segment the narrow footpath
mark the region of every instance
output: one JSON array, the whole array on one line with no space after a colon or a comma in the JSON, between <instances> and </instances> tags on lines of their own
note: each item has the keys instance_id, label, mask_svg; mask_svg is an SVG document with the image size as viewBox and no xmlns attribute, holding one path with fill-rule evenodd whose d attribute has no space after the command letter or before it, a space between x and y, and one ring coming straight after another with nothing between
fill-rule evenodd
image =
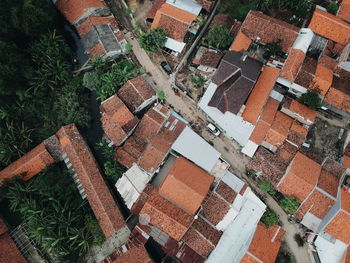
<instances>
[{"instance_id":1,"label":"narrow footpath","mask_svg":"<svg viewBox=\"0 0 350 263\"><path fill-rule=\"evenodd\" d=\"M234 173L248 183L255 192L265 195L256 185L254 181L246 175L246 165L249 161L249 158L242 154L240 150L240 146L222 135L219 137L215 137L205 129L207 122L205 117L197 107L194 101L191 100L180 91L180 95L176 95L171 86L171 79L161 70L159 65L154 65L148 55L139 45L138 41L133 36L131 32L124 34L127 40L133 47L133 52L140 63L153 78L159 89L163 90L166 96L166 101L179 113L188 121L200 125L202 129L201 135L208 141L213 142L215 148L221 153L223 158L230 164ZM315 263L307 244L299 248L293 236L299 232L297 226L293 223L289 223L287 215L280 207L276 201L271 196L266 196L266 204L278 214L283 226L286 231L285 240L296 259L298 263Z\"/></svg>"}]
</instances>

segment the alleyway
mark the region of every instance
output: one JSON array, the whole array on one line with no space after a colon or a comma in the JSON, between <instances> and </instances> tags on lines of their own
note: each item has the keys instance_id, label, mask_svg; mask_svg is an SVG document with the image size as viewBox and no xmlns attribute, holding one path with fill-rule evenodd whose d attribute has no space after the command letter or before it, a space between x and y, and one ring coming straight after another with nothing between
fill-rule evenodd
<instances>
[{"instance_id":1,"label":"alleyway","mask_svg":"<svg viewBox=\"0 0 350 263\"><path fill-rule=\"evenodd\" d=\"M245 167L249 160L248 158L240 152L240 148L238 144L226 138L222 134L220 137L216 137L207 131L205 127L207 122L203 114L198 110L194 101L192 101L180 92L180 96L175 95L174 91L172 90L170 78L161 70L159 65L154 65L147 54L139 45L137 40L132 37L132 33L128 32L125 36L127 40L133 47L133 51L141 65L151 74L159 89L163 90L166 95L166 101L179 113L187 120L191 122L192 121L200 126L202 129L201 135L208 141L212 141L216 149L221 153L223 158L230 164L235 174L245 181L258 193L263 194L260 189L256 186L254 181L246 175L246 171ZM303 247L299 247L294 239L294 235L298 232L297 226L289 222L286 214L272 197L268 196L266 200L267 205L272 209L275 210L283 224L283 227L286 231L285 239L289 247L296 258L297 263L314 263L314 259L308 249L307 244Z\"/></svg>"}]
</instances>

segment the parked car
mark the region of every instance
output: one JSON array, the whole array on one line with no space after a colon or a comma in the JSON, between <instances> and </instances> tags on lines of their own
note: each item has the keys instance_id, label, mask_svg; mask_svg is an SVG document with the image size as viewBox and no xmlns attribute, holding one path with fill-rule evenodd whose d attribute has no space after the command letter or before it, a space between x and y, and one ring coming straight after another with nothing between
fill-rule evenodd
<instances>
[{"instance_id":1,"label":"parked car","mask_svg":"<svg viewBox=\"0 0 350 263\"><path fill-rule=\"evenodd\" d=\"M160 64L164 71L169 75L172 73L172 70L170 66L166 61L162 61L161 64Z\"/></svg>"},{"instance_id":2,"label":"parked car","mask_svg":"<svg viewBox=\"0 0 350 263\"><path fill-rule=\"evenodd\" d=\"M220 131L214 124L210 123L207 125L208 130L214 135L217 136L219 136L221 132Z\"/></svg>"}]
</instances>

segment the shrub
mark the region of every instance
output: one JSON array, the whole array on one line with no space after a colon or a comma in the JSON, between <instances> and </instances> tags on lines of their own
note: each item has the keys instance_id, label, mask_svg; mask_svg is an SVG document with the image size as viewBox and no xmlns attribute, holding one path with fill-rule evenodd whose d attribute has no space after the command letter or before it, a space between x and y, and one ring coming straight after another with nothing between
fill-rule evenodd
<instances>
[{"instance_id":1,"label":"shrub","mask_svg":"<svg viewBox=\"0 0 350 263\"><path fill-rule=\"evenodd\" d=\"M125 45L125 49L126 51L130 51L134 48L133 47L130 43L126 43Z\"/></svg>"},{"instance_id":2,"label":"shrub","mask_svg":"<svg viewBox=\"0 0 350 263\"><path fill-rule=\"evenodd\" d=\"M270 58L271 56L275 56L284 57L285 55L283 51L282 50L281 45L282 41L283 40L279 39L275 41L270 43L266 43L263 47L264 51L263 57L266 59Z\"/></svg>"},{"instance_id":3,"label":"shrub","mask_svg":"<svg viewBox=\"0 0 350 263\"><path fill-rule=\"evenodd\" d=\"M261 219L262 222L268 227L278 224L279 220L279 218L275 211L269 209L267 210L266 210Z\"/></svg>"},{"instance_id":4,"label":"shrub","mask_svg":"<svg viewBox=\"0 0 350 263\"><path fill-rule=\"evenodd\" d=\"M153 52L157 51L163 47L164 47L167 38L166 37L166 33L165 29L158 27L151 30L147 33L142 33L140 38L139 41L141 47L147 51Z\"/></svg>"},{"instance_id":5,"label":"shrub","mask_svg":"<svg viewBox=\"0 0 350 263\"><path fill-rule=\"evenodd\" d=\"M327 10L328 12L333 14L336 15L338 8L338 4L335 2L330 2L329 4L328 2Z\"/></svg>"},{"instance_id":6,"label":"shrub","mask_svg":"<svg viewBox=\"0 0 350 263\"><path fill-rule=\"evenodd\" d=\"M320 107L321 105L321 99L317 93L313 91L308 91L308 92L303 94L298 100L299 102L304 104L311 108L312 109L316 109Z\"/></svg>"},{"instance_id":7,"label":"shrub","mask_svg":"<svg viewBox=\"0 0 350 263\"><path fill-rule=\"evenodd\" d=\"M197 73L191 76L191 80L194 85L195 88L197 89L202 88L205 82L205 80L201 74Z\"/></svg>"},{"instance_id":8,"label":"shrub","mask_svg":"<svg viewBox=\"0 0 350 263\"><path fill-rule=\"evenodd\" d=\"M221 49L225 49L230 45L232 41L232 37L229 35L229 31L228 28L222 25L215 25L213 26L212 26L204 39L204 41L210 45L211 46Z\"/></svg>"},{"instance_id":9,"label":"shrub","mask_svg":"<svg viewBox=\"0 0 350 263\"><path fill-rule=\"evenodd\" d=\"M275 195L276 193L276 192L272 187L270 182L266 181L261 181L261 179L258 183L259 187L265 192L271 195Z\"/></svg>"},{"instance_id":10,"label":"shrub","mask_svg":"<svg viewBox=\"0 0 350 263\"><path fill-rule=\"evenodd\" d=\"M296 212L297 211L300 204L299 200L295 197L293 196L289 196L291 197L286 197L281 200L280 203L281 208L285 210L288 214L292 214Z\"/></svg>"}]
</instances>

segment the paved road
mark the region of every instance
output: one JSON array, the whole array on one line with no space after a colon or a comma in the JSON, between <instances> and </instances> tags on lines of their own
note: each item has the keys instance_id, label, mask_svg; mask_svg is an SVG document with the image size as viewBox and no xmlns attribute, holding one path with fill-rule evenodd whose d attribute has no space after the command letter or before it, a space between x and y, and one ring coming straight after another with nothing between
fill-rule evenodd
<instances>
[{"instance_id":1,"label":"paved road","mask_svg":"<svg viewBox=\"0 0 350 263\"><path fill-rule=\"evenodd\" d=\"M136 39L132 38L132 32L125 35L127 40L133 47L133 51L142 66L151 74L159 89L163 90L166 95L166 101L173 106L175 110L179 113L186 119L205 127L207 122L201 111L197 109L196 104L180 92L181 96L177 96L172 89L169 77L162 71L158 65L154 65L147 54L139 45ZM245 181L257 192L263 194L260 189L256 187L255 182L245 175L246 165L250 159L241 153L239 145L223 136L216 137L203 128L201 134L207 141L211 141L214 143L214 147L221 153L223 157L231 166L235 174ZM301 248L297 246L297 244L294 239L294 235L299 232L296 225L289 222L286 213L282 210L274 199L268 196L266 200L267 205L274 210L275 210L283 224L283 227L286 231L285 239L289 247L296 258L298 263L314 263L313 258L310 257L308 250L307 245Z\"/></svg>"}]
</instances>

